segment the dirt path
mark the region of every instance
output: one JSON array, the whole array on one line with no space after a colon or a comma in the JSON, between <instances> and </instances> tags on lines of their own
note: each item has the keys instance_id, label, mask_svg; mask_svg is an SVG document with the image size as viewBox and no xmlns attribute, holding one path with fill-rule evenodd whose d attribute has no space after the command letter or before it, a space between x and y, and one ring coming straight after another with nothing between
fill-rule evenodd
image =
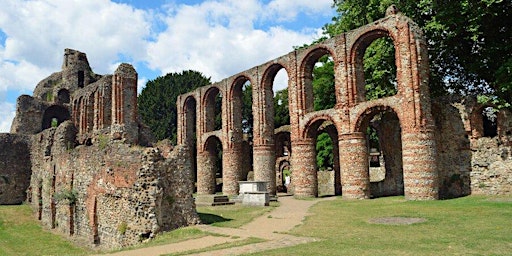
<instances>
[{"instance_id":1,"label":"dirt path","mask_svg":"<svg viewBox=\"0 0 512 256\"><path fill-rule=\"evenodd\" d=\"M149 256L188 251L194 249L200 249L219 244L241 240L251 237L261 238L269 241L214 251L209 251L198 255L237 255L279 248L315 241L315 238L303 237L299 237L283 234L301 223L308 214L309 207L322 200L328 200L333 198L320 199L318 200L299 200L295 199L291 196L279 196L280 206L270 212L263 215L255 219L251 222L238 228L224 228L205 225L199 225L198 228L202 230L214 233L226 235L221 237L217 236L208 236L176 243L139 249L111 254L109 255L124 256L136 256L140 255Z\"/></svg>"}]
</instances>

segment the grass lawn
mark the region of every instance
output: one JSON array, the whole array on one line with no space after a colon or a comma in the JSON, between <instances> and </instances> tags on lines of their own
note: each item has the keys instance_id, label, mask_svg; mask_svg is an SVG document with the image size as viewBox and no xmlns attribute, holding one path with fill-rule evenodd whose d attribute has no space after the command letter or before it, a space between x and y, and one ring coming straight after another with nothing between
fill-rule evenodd
<instances>
[{"instance_id":1,"label":"grass lawn","mask_svg":"<svg viewBox=\"0 0 512 256\"><path fill-rule=\"evenodd\" d=\"M249 222L256 217L268 212L279 204L275 202L271 202L270 207L253 207L241 205L240 204L221 206L197 206L197 211L202 222L206 224L210 224L213 226L235 228L237 228Z\"/></svg>"},{"instance_id":2,"label":"grass lawn","mask_svg":"<svg viewBox=\"0 0 512 256\"><path fill-rule=\"evenodd\" d=\"M401 197L391 197L368 200L347 201L340 198L332 201L320 202L309 210L314 214L306 218L305 224L294 229L290 233L295 235L321 238L322 241L275 250L262 252L254 255L408 255L512 255L512 198L495 198L476 196L470 196L456 199L437 201L406 201ZM409 225L395 225L373 224L367 222L371 219L381 217L405 217L426 218L426 222Z\"/></svg>"},{"instance_id":3,"label":"grass lawn","mask_svg":"<svg viewBox=\"0 0 512 256\"><path fill-rule=\"evenodd\" d=\"M91 251L77 247L62 237L43 230L32 213L28 205L20 205L18 206L0 206L0 255L85 255Z\"/></svg>"},{"instance_id":4,"label":"grass lawn","mask_svg":"<svg viewBox=\"0 0 512 256\"><path fill-rule=\"evenodd\" d=\"M0 206L0 255L86 255L101 252L94 252L85 248L81 248L66 240L65 238L42 229L28 205L18 205L14 206ZM204 207L198 207L198 211L202 221L216 226L229 227L238 227L249 222L254 218L270 211L273 207L249 207L237 205L230 206ZM186 227L157 235L155 239L147 243L141 245L123 249L124 250L174 243L189 239L199 238L210 234L193 227ZM248 243L261 242L250 239L242 243ZM235 243L232 245L223 245L225 248L239 245ZM274 202L272 205L277 206Z\"/></svg>"},{"instance_id":5,"label":"grass lawn","mask_svg":"<svg viewBox=\"0 0 512 256\"><path fill-rule=\"evenodd\" d=\"M311 215L307 217L304 224L293 229L289 234L320 238L322 241L258 253L253 255L512 255L512 197L494 197L470 196L456 199L437 201L407 201L400 197L390 197L367 200L345 200L341 198L320 202L310 209ZM92 251L76 247L62 237L43 230L33 216L29 207L25 205L19 206L0 206L0 255L90 255ZM217 226L230 227L238 227L271 210L273 207L247 207L237 205L214 207L197 207L202 220ZM147 246L171 243L186 239L201 237L206 234L194 227L188 227L161 234L153 241L142 246ZM368 220L381 217L402 217L425 218L426 222L407 225L370 224ZM242 244L260 242L249 239L238 242ZM236 244L220 245L226 247L236 246Z\"/></svg>"}]
</instances>

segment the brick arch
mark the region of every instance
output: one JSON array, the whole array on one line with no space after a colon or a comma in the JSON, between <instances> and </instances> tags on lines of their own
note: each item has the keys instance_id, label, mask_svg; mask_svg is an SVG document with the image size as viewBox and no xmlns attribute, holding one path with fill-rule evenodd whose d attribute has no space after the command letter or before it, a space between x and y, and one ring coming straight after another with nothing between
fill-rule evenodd
<instances>
[{"instance_id":1,"label":"brick arch","mask_svg":"<svg viewBox=\"0 0 512 256\"><path fill-rule=\"evenodd\" d=\"M335 127L338 132L339 128L338 120L329 113L323 113L318 115L314 115L313 117L306 121L301 137L302 139L313 138L314 138L316 132L321 125L326 121L331 123Z\"/></svg>"},{"instance_id":2,"label":"brick arch","mask_svg":"<svg viewBox=\"0 0 512 256\"><path fill-rule=\"evenodd\" d=\"M223 148L223 143L221 138L215 135L210 135L205 141L203 145L205 159L208 164L201 167L203 168L198 168L198 192L206 186L208 193L222 192L223 188L217 185L217 178L221 178L223 179L222 186L225 184L224 177L226 170L223 169L224 165L224 151L220 156L221 159L219 159L219 152L217 151L216 144L219 143L219 149L222 150ZM215 173L219 172L221 176L217 177ZM221 163L215 162L220 160Z\"/></svg>"},{"instance_id":3,"label":"brick arch","mask_svg":"<svg viewBox=\"0 0 512 256\"><path fill-rule=\"evenodd\" d=\"M184 126L185 124L184 131L185 129L184 137L185 135L184 142L187 144L191 144L193 140L194 133L197 133L196 123L197 119L197 102L196 98L192 95L188 95L183 102L182 108L182 112L184 115ZM191 111L192 113L193 111L193 117L192 115Z\"/></svg>"},{"instance_id":4,"label":"brick arch","mask_svg":"<svg viewBox=\"0 0 512 256\"><path fill-rule=\"evenodd\" d=\"M229 92L228 98L229 106L231 114L228 124L228 129L236 133L236 140L241 142L242 136L242 118L243 112L242 114L243 102L243 87L248 81L254 89L254 85L252 81L249 77L244 75L240 75L234 79L230 87Z\"/></svg>"},{"instance_id":5,"label":"brick arch","mask_svg":"<svg viewBox=\"0 0 512 256\"><path fill-rule=\"evenodd\" d=\"M202 101L201 107L203 110L204 115L203 120L205 132L210 132L215 130L215 99L218 93L219 94L224 97L225 95L220 87L211 85L206 91L203 96ZM225 112L224 108L222 103L221 109L221 113Z\"/></svg>"},{"instance_id":6,"label":"brick arch","mask_svg":"<svg viewBox=\"0 0 512 256\"><path fill-rule=\"evenodd\" d=\"M398 48L396 36L394 32L389 30L385 27L376 27L357 36L357 38L351 47L349 57L353 66L352 70L353 88L351 88L352 94L350 97L352 105L356 103L366 101L365 77L363 63L364 54L369 45L378 39L388 37L392 39L395 50L395 64L397 68L397 74L398 73L401 57ZM397 95L402 90L399 78L400 76L396 74L397 84Z\"/></svg>"},{"instance_id":7,"label":"brick arch","mask_svg":"<svg viewBox=\"0 0 512 256\"><path fill-rule=\"evenodd\" d=\"M400 115L400 112L396 110L393 106L387 105L382 105L384 104L380 105L374 105L364 109L357 114L357 118L354 124L352 131L365 133L366 131L364 130L369 124L371 120L376 114L391 111L396 114L399 120L400 124L402 123L402 119Z\"/></svg>"},{"instance_id":8,"label":"brick arch","mask_svg":"<svg viewBox=\"0 0 512 256\"><path fill-rule=\"evenodd\" d=\"M250 85L254 85L254 84L251 79L248 76L244 75L240 75L234 79L230 87L229 92L228 99L230 100L234 100L234 97L240 96L242 95L237 95L237 93L241 92L243 85L248 81L252 84Z\"/></svg>"},{"instance_id":9,"label":"brick arch","mask_svg":"<svg viewBox=\"0 0 512 256\"><path fill-rule=\"evenodd\" d=\"M290 71L285 64L284 64L277 62L267 67L264 72L262 78L262 82L261 89L268 90L272 90L273 82L274 79L278 72L282 69L284 69L287 73L289 77L290 75Z\"/></svg>"},{"instance_id":10,"label":"brick arch","mask_svg":"<svg viewBox=\"0 0 512 256\"><path fill-rule=\"evenodd\" d=\"M221 138L216 135L210 135L205 139L203 144L201 148L203 149L201 150L207 152L212 148L208 148L213 145L210 144L214 142L211 142L215 140L218 141L220 144L222 149L223 142Z\"/></svg>"},{"instance_id":11,"label":"brick arch","mask_svg":"<svg viewBox=\"0 0 512 256\"><path fill-rule=\"evenodd\" d=\"M298 91L302 92L300 96L303 103L299 108L305 111L305 113L314 111L314 107L313 80L313 70L315 65L319 58L325 55L328 55L332 57L334 62L334 70L336 70L338 61L336 56L333 50L324 45L320 45L311 49L310 49L303 59L300 61L299 78L300 79ZM342 101L339 96L339 88L337 88L335 83L336 100L336 104ZM336 77L336 71L335 74Z\"/></svg>"}]
</instances>

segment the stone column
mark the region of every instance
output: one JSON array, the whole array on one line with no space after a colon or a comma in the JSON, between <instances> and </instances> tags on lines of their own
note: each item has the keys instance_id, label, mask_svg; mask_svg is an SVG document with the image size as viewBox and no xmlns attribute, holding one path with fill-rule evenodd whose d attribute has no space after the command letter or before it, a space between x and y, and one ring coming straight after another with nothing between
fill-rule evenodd
<instances>
[{"instance_id":1,"label":"stone column","mask_svg":"<svg viewBox=\"0 0 512 256\"><path fill-rule=\"evenodd\" d=\"M316 153L315 144L313 138L296 142L292 142L293 153L292 156L292 182L294 185L294 197L317 197L318 195L317 166L316 168Z\"/></svg>"},{"instance_id":2,"label":"stone column","mask_svg":"<svg viewBox=\"0 0 512 256\"><path fill-rule=\"evenodd\" d=\"M240 147L231 148L224 150L223 155L223 186L222 190L224 195L237 195L239 190L239 185L241 169L241 144Z\"/></svg>"},{"instance_id":3,"label":"stone column","mask_svg":"<svg viewBox=\"0 0 512 256\"><path fill-rule=\"evenodd\" d=\"M369 164L365 133L355 132L355 133L343 134L339 137L340 164L342 175L342 197L355 199L370 198Z\"/></svg>"},{"instance_id":4,"label":"stone column","mask_svg":"<svg viewBox=\"0 0 512 256\"><path fill-rule=\"evenodd\" d=\"M274 170L276 158L275 155L274 147L273 143L272 145L262 145L253 147L253 155L254 181L267 181L267 188L268 192L272 195L276 195L276 175Z\"/></svg>"},{"instance_id":5,"label":"stone column","mask_svg":"<svg viewBox=\"0 0 512 256\"><path fill-rule=\"evenodd\" d=\"M436 153L433 129L425 129L421 131L408 133L403 134L402 142L403 158L404 188L405 198L409 200L429 200L438 199L439 188L438 181L438 175L436 163Z\"/></svg>"},{"instance_id":6,"label":"stone column","mask_svg":"<svg viewBox=\"0 0 512 256\"><path fill-rule=\"evenodd\" d=\"M202 195L215 194L215 165L208 151L204 151L197 154L197 160L198 169L197 178L197 194Z\"/></svg>"}]
</instances>

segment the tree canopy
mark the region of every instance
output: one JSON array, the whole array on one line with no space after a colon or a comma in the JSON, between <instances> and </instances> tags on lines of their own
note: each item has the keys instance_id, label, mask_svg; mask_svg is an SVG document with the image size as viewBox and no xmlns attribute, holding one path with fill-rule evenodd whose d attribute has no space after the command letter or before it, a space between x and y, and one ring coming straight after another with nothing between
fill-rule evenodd
<instances>
[{"instance_id":1,"label":"tree canopy","mask_svg":"<svg viewBox=\"0 0 512 256\"><path fill-rule=\"evenodd\" d=\"M490 99L499 99L502 106L510 106L512 99L512 1L500 0L470 0L452 1L416 0L334 0L334 6L337 10L337 16L333 18L333 22L324 26L324 34L329 37L351 30L383 17L388 6L394 4L405 14L410 17L424 30L427 41L430 62L431 76L430 83L433 96L453 93L468 95L491 95ZM392 44L379 43L378 46L369 46L370 55L383 54L382 63L373 67L367 67L365 62L365 76L377 81L378 76L387 72L393 73L392 63L394 59L390 48ZM365 56L366 62L371 56ZM389 81L389 78L379 81ZM389 85L384 87L393 88Z\"/></svg>"},{"instance_id":2,"label":"tree canopy","mask_svg":"<svg viewBox=\"0 0 512 256\"><path fill-rule=\"evenodd\" d=\"M189 92L199 87L210 84L210 78L207 78L197 71L188 70L180 73L169 73L164 76L157 77L156 79L148 81L138 98L138 110L143 122L149 126L156 139L160 140L165 139L169 139L176 144L177 128L177 111L176 102L179 95Z\"/></svg>"}]
</instances>

